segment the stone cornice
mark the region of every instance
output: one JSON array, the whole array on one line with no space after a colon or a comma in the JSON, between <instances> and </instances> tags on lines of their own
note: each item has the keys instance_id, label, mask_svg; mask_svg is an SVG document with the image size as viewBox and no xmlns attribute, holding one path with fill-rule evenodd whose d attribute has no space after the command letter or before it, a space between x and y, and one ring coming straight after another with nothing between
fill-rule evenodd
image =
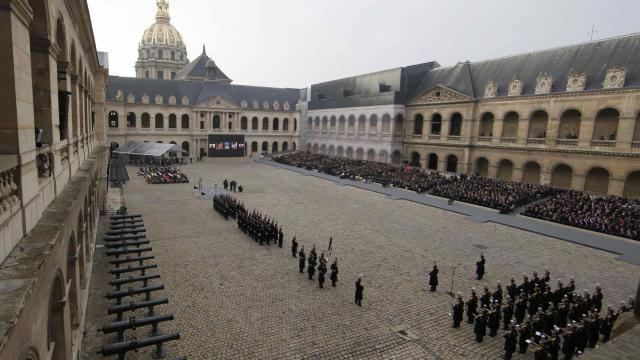
<instances>
[{"instance_id":1,"label":"stone cornice","mask_svg":"<svg viewBox=\"0 0 640 360\"><path fill-rule=\"evenodd\" d=\"M412 141L404 141L405 146L406 145L437 146L444 147L457 147L474 149L484 149L514 151L537 152L554 153L597 156L619 157L634 158L640 158L640 153L632 153L608 151L580 150L553 148L522 147L494 145L454 143L444 142L439 143Z\"/></svg>"},{"instance_id":2,"label":"stone cornice","mask_svg":"<svg viewBox=\"0 0 640 360\"><path fill-rule=\"evenodd\" d=\"M13 12L24 25L28 28L33 20L33 10L29 5L27 0L0 0L0 8L8 10Z\"/></svg>"}]
</instances>

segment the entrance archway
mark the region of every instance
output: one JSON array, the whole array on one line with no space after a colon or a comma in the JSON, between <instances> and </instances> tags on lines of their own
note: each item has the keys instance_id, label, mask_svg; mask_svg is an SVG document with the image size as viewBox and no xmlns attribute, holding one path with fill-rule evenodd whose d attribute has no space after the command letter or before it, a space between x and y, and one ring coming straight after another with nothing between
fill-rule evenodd
<instances>
[{"instance_id":1,"label":"entrance archway","mask_svg":"<svg viewBox=\"0 0 640 360\"><path fill-rule=\"evenodd\" d=\"M624 192L624 196L632 199L636 199L640 198L640 171L631 172L627 177L625 181Z\"/></svg>"},{"instance_id":2,"label":"entrance archway","mask_svg":"<svg viewBox=\"0 0 640 360\"><path fill-rule=\"evenodd\" d=\"M551 186L553 187L565 189L571 189L573 172L572 168L564 164L560 164L553 169L551 176Z\"/></svg>"},{"instance_id":3,"label":"entrance archway","mask_svg":"<svg viewBox=\"0 0 640 360\"><path fill-rule=\"evenodd\" d=\"M585 187L585 191L594 193L599 194L606 195L608 192L609 179L610 175L608 171L600 167L597 167L590 169L586 176Z\"/></svg>"},{"instance_id":4,"label":"entrance archway","mask_svg":"<svg viewBox=\"0 0 640 360\"><path fill-rule=\"evenodd\" d=\"M540 183L541 169L540 165L536 162L528 162L525 166L523 170L523 177L522 181L523 183L539 185Z\"/></svg>"},{"instance_id":5,"label":"entrance archway","mask_svg":"<svg viewBox=\"0 0 640 360\"><path fill-rule=\"evenodd\" d=\"M410 164L411 166L420 167L420 154L417 152L413 152L412 151Z\"/></svg>"},{"instance_id":6,"label":"entrance archway","mask_svg":"<svg viewBox=\"0 0 640 360\"><path fill-rule=\"evenodd\" d=\"M447 161L446 170L448 172L454 173L457 172L457 168L458 160L456 156L454 155L450 155L447 157Z\"/></svg>"},{"instance_id":7,"label":"entrance archway","mask_svg":"<svg viewBox=\"0 0 640 360\"><path fill-rule=\"evenodd\" d=\"M428 164L427 168L431 170L437 170L438 168L438 158L437 154L433 153L431 153L428 158Z\"/></svg>"},{"instance_id":8,"label":"entrance archway","mask_svg":"<svg viewBox=\"0 0 640 360\"><path fill-rule=\"evenodd\" d=\"M50 352L53 345L53 355L52 359L57 360L67 360L67 350L70 345L70 340L68 337L71 332L69 325L66 321L65 316L65 308L66 304L65 297L65 282L62 272L58 270L50 291L49 306L49 311L47 325L47 347Z\"/></svg>"},{"instance_id":9,"label":"entrance archway","mask_svg":"<svg viewBox=\"0 0 640 360\"><path fill-rule=\"evenodd\" d=\"M483 177L488 177L489 162L486 158L482 157L481 157L476 160L476 166L475 173L480 176Z\"/></svg>"},{"instance_id":10,"label":"entrance archway","mask_svg":"<svg viewBox=\"0 0 640 360\"><path fill-rule=\"evenodd\" d=\"M498 165L498 169L497 178L507 180L513 180L513 163L509 160L505 159L500 161Z\"/></svg>"}]
</instances>

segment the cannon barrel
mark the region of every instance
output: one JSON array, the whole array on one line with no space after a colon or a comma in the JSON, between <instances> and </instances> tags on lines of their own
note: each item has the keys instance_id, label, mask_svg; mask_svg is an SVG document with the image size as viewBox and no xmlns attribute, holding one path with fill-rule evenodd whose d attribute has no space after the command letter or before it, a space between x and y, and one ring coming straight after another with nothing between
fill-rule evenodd
<instances>
[{"instance_id":1,"label":"cannon barrel","mask_svg":"<svg viewBox=\"0 0 640 360\"><path fill-rule=\"evenodd\" d=\"M131 257L127 256L126 258L116 259L111 259L110 262L111 264L118 265L126 263L137 262L142 262L142 261L155 259L155 256L147 256Z\"/></svg>"},{"instance_id":2,"label":"cannon barrel","mask_svg":"<svg viewBox=\"0 0 640 360\"><path fill-rule=\"evenodd\" d=\"M157 264L151 264L147 265L137 266L133 267L129 266L125 268L119 268L111 269L110 272L112 274L120 274L130 272L138 271L142 271L154 268L157 268Z\"/></svg>"},{"instance_id":3,"label":"cannon barrel","mask_svg":"<svg viewBox=\"0 0 640 360\"><path fill-rule=\"evenodd\" d=\"M150 274L152 275L135 276L131 276L127 278L123 278L112 280L109 284L113 286L119 286L125 284L142 281L145 282L152 279L159 279L161 275L157 274Z\"/></svg>"},{"instance_id":4,"label":"cannon barrel","mask_svg":"<svg viewBox=\"0 0 640 360\"><path fill-rule=\"evenodd\" d=\"M141 224L131 224L115 225L114 227L113 223L110 228L111 231L129 229L136 229L144 227L144 224L140 223Z\"/></svg>"},{"instance_id":5,"label":"cannon barrel","mask_svg":"<svg viewBox=\"0 0 640 360\"><path fill-rule=\"evenodd\" d=\"M106 232L105 235L112 236L116 235L135 234L142 233L146 233L146 229L143 228L141 229L124 230L110 231Z\"/></svg>"},{"instance_id":6,"label":"cannon barrel","mask_svg":"<svg viewBox=\"0 0 640 360\"><path fill-rule=\"evenodd\" d=\"M111 256L115 256L127 254L135 253L139 254L143 252L152 251L152 247L147 247L143 248L127 248L129 249L123 248L107 250L105 255Z\"/></svg>"},{"instance_id":7,"label":"cannon barrel","mask_svg":"<svg viewBox=\"0 0 640 360\"><path fill-rule=\"evenodd\" d=\"M139 349L145 347L161 344L165 342L176 340L180 339L180 333L174 333L172 334L161 335L132 341L119 342L112 344L104 345L98 353L104 355L102 356L107 356L119 354L123 354L128 351Z\"/></svg>"},{"instance_id":8,"label":"cannon barrel","mask_svg":"<svg viewBox=\"0 0 640 360\"><path fill-rule=\"evenodd\" d=\"M110 236L106 236L103 240L107 242L111 242L125 240L133 240L137 239L146 238L146 234L143 234L139 235L130 235Z\"/></svg>"},{"instance_id":9,"label":"cannon barrel","mask_svg":"<svg viewBox=\"0 0 640 360\"><path fill-rule=\"evenodd\" d=\"M136 218L140 218L143 216L140 214L129 214L127 215L114 215L110 217L111 220L130 219Z\"/></svg>"},{"instance_id":10,"label":"cannon barrel","mask_svg":"<svg viewBox=\"0 0 640 360\"><path fill-rule=\"evenodd\" d=\"M109 324L102 327L101 331L106 334L118 331L140 327L150 325L156 324L160 322L170 321L174 320L174 315L159 315L155 316L146 317L138 319L132 318L127 320L119 321L114 322Z\"/></svg>"},{"instance_id":11,"label":"cannon barrel","mask_svg":"<svg viewBox=\"0 0 640 360\"><path fill-rule=\"evenodd\" d=\"M144 308L150 308L161 305L166 304L169 302L167 298L152 300L139 302L137 303L133 302L121 304L113 305L108 308L108 315L115 314L120 314L127 311L131 311Z\"/></svg>"},{"instance_id":12,"label":"cannon barrel","mask_svg":"<svg viewBox=\"0 0 640 360\"><path fill-rule=\"evenodd\" d=\"M150 243L150 241L149 240L129 241L124 241L120 242L112 242L105 244L105 247L110 249L115 248L119 248L123 247L125 248L134 246L145 245Z\"/></svg>"},{"instance_id":13,"label":"cannon barrel","mask_svg":"<svg viewBox=\"0 0 640 360\"><path fill-rule=\"evenodd\" d=\"M124 297L132 296L145 293L149 294L150 292L164 290L164 285L156 285L152 286L137 288L129 288L125 290L118 290L107 293L105 297L108 299L120 299Z\"/></svg>"}]
</instances>

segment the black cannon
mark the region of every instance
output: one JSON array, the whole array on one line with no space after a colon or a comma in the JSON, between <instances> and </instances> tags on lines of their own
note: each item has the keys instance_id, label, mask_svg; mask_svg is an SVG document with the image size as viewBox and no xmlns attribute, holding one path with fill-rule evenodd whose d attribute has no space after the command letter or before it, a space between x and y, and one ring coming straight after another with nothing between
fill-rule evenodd
<instances>
[{"instance_id":1,"label":"black cannon","mask_svg":"<svg viewBox=\"0 0 640 360\"><path fill-rule=\"evenodd\" d=\"M149 244L151 242L148 240L139 240L137 241L130 241L112 242L105 244L105 247L110 249L117 248L125 248Z\"/></svg>"},{"instance_id":2,"label":"black cannon","mask_svg":"<svg viewBox=\"0 0 640 360\"><path fill-rule=\"evenodd\" d=\"M115 225L114 227L113 223L110 228L111 231L121 230L130 229L136 229L143 228L145 224L141 223L139 224L133 224Z\"/></svg>"},{"instance_id":3,"label":"black cannon","mask_svg":"<svg viewBox=\"0 0 640 360\"><path fill-rule=\"evenodd\" d=\"M105 255L112 256L116 256L135 253L139 256L141 256L142 252L145 252L152 251L152 247L146 247L144 248L123 248L107 250Z\"/></svg>"},{"instance_id":4,"label":"black cannon","mask_svg":"<svg viewBox=\"0 0 640 360\"><path fill-rule=\"evenodd\" d=\"M111 220L129 219L138 218L142 218L142 215L138 214L129 214L127 215L115 215L111 216Z\"/></svg>"},{"instance_id":5,"label":"black cannon","mask_svg":"<svg viewBox=\"0 0 640 360\"><path fill-rule=\"evenodd\" d=\"M117 268L122 264L136 262L138 262L141 266L145 260L150 260L155 259L155 256L144 256L132 257L126 256L128 257L117 259L112 259L111 258L110 263L117 266L115 267Z\"/></svg>"},{"instance_id":6,"label":"black cannon","mask_svg":"<svg viewBox=\"0 0 640 360\"><path fill-rule=\"evenodd\" d=\"M117 279L120 278L120 274L126 273L130 272L141 271L141 275L145 275L145 271L149 269L156 268L157 268L157 264L151 264L147 265L135 266L133 267L129 265L128 267L124 268L118 268L112 269L111 268L110 273L117 276L116 277Z\"/></svg>"},{"instance_id":7,"label":"black cannon","mask_svg":"<svg viewBox=\"0 0 640 360\"><path fill-rule=\"evenodd\" d=\"M147 308L148 312L147 316L154 316L154 307L157 306L167 304L169 302L167 298L162 298L164 299L159 299L135 303L135 302L113 305L109 307L107 311L109 315L117 314L117 320L122 322L122 314L125 312L134 311L140 309Z\"/></svg>"},{"instance_id":8,"label":"black cannon","mask_svg":"<svg viewBox=\"0 0 640 360\"><path fill-rule=\"evenodd\" d=\"M134 276L130 276L127 278L120 278L110 281L110 286L116 286L116 290L120 290L122 285L137 282L143 282L143 286L147 288L149 280L161 278L159 274L150 274L152 275Z\"/></svg>"},{"instance_id":9,"label":"black cannon","mask_svg":"<svg viewBox=\"0 0 640 360\"><path fill-rule=\"evenodd\" d=\"M103 355L103 356L118 355L118 359L124 360L126 352L146 347L155 345L156 349L152 354L152 359L157 359L164 358L166 355L162 347L162 343L180 339L180 334L176 333L170 334L157 336L131 341L120 342L103 346L101 350L97 353Z\"/></svg>"},{"instance_id":10,"label":"black cannon","mask_svg":"<svg viewBox=\"0 0 640 360\"><path fill-rule=\"evenodd\" d=\"M140 294L145 294L145 301L149 301L151 298L151 292L157 291L164 290L164 285L157 285L153 286L150 286L138 288L129 288L125 290L118 290L107 293L105 297L108 299L117 299L117 304L121 304L123 297L127 297L134 296Z\"/></svg>"},{"instance_id":11,"label":"black cannon","mask_svg":"<svg viewBox=\"0 0 640 360\"><path fill-rule=\"evenodd\" d=\"M135 234L146 233L146 229L144 228L140 228L142 229L121 230L113 231L109 231L104 235L112 236L116 235L120 235Z\"/></svg>"},{"instance_id":12,"label":"black cannon","mask_svg":"<svg viewBox=\"0 0 640 360\"><path fill-rule=\"evenodd\" d=\"M103 239L106 242L110 242L126 240L134 240L143 238L147 238L146 237L145 233L140 235L126 235L112 236L108 236Z\"/></svg>"},{"instance_id":13,"label":"black cannon","mask_svg":"<svg viewBox=\"0 0 640 360\"><path fill-rule=\"evenodd\" d=\"M124 331L130 329L151 325L152 329L150 333L151 336L158 336L159 334L158 324L162 322L175 320L173 315L160 315L158 316L154 316L137 319L133 317L125 320L111 323L102 327L101 331L105 334L116 332L118 333L118 341L120 342L124 341Z\"/></svg>"}]
</instances>

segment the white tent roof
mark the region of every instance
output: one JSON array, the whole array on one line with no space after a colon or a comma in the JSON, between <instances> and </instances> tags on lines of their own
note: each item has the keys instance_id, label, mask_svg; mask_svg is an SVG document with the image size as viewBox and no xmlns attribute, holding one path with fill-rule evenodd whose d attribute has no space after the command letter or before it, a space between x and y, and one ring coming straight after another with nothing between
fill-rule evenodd
<instances>
[{"instance_id":1,"label":"white tent roof","mask_svg":"<svg viewBox=\"0 0 640 360\"><path fill-rule=\"evenodd\" d=\"M176 144L153 143L143 142L138 142L132 141L119 148L113 151L115 153L125 155L142 155L146 156L159 157L171 151L176 152L178 151Z\"/></svg>"}]
</instances>

